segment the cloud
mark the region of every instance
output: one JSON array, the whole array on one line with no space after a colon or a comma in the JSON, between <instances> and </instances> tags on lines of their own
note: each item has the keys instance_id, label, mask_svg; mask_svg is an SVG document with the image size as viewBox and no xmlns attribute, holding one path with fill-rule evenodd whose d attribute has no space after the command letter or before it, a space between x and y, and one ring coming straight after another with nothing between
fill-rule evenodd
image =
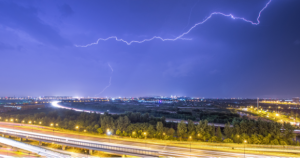
<instances>
[{"instance_id":1,"label":"cloud","mask_svg":"<svg viewBox=\"0 0 300 158\"><path fill-rule=\"evenodd\" d=\"M67 4L63 4L63 5L59 7L59 11L61 12L61 15L65 17L73 15L74 12L72 8Z\"/></svg>"},{"instance_id":2,"label":"cloud","mask_svg":"<svg viewBox=\"0 0 300 158\"><path fill-rule=\"evenodd\" d=\"M71 43L60 35L58 30L55 28L46 23L44 20L39 18L37 9L33 7L25 7L9 1L0 1L0 15L4 15L0 17L0 24L1 24L8 27L13 29L22 31L26 33L33 38L42 43L46 44L50 44L56 46L62 46L71 45Z\"/></svg>"}]
</instances>

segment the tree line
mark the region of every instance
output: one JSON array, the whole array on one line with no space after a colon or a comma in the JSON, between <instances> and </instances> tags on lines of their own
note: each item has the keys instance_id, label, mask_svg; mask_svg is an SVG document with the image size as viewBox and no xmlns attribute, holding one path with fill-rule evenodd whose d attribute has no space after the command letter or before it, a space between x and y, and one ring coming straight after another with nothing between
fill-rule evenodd
<instances>
[{"instance_id":1,"label":"tree line","mask_svg":"<svg viewBox=\"0 0 300 158\"><path fill-rule=\"evenodd\" d=\"M152 138L168 140L193 141L215 142L234 143L242 143L246 142L252 144L292 145L299 145L299 142L294 140L295 136L293 132L295 128L288 123L267 122L259 119L257 121L244 118L237 118L233 119L232 123L227 122L224 128L216 127L213 125L209 125L207 120L202 120L196 123L190 119L186 122L182 121L178 123L172 122L166 122L164 117L159 118L151 116L147 113L142 114L138 112L126 112L125 114L113 115L106 113L102 114L90 113L82 113L69 110L55 110L48 112L41 112L33 114L26 114L26 112L22 111L12 114L1 114L1 121L5 121L23 123L29 123L56 127L71 130L77 130L95 134L111 134L125 137L140 138Z\"/></svg>"}]
</instances>

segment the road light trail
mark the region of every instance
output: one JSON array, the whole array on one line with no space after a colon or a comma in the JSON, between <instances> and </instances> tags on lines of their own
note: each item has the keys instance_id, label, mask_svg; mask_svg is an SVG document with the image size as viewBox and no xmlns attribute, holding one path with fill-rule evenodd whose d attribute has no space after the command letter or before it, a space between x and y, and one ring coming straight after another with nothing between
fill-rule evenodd
<instances>
[{"instance_id":1,"label":"road light trail","mask_svg":"<svg viewBox=\"0 0 300 158\"><path fill-rule=\"evenodd\" d=\"M220 157L218 156L226 157L230 156L231 157L235 156L236 157L240 157L244 154L232 152L228 151L218 151L218 147L214 146L209 149L197 149L197 145L194 147L192 147L192 153L189 147L184 147L174 146L170 144L163 150L165 143L147 143L146 147L144 146L144 142L138 142L128 141L120 139L115 139L110 141L106 138L101 138L89 136L82 135L80 136L68 133L61 133L57 132L53 137L52 132L48 132L41 130L37 130L34 132L29 131L26 129L21 128L15 129L10 129L11 127L3 126L0 121L0 130L5 130L9 129L11 131L20 131L25 134L29 136L29 138L33 138L38 135L40 137L46 140L50 137L51 139L60 140L63 142L67 142L70 144L74 144L73 141L77 142L99 144L116 146L117 147L122 147L126 148L146 150L150 151L157 152L162 156L167 156L186 157L191 156L196 157L203 156L207 157L208 156ZM247 157L258 157L267 156L267 155L246 154ZM88 146L84 146L83 148L88 148ZM59 140L58 144L61 142ZM277 151L273 149L273 151ZM223 148L225 147L220 147Z\"/></svg>"},{"instance_id":2,"label":"road light trail","mask_svg":"<svg viewBox=\"0 0 300 158\"><path fill-rule=\"evenodd\" d=\"M35 153L36 153L42 156L49 157L69 157L69 155L62 154L55 152L53 152L53 151L42 148L27 144L13 140L6 138L0 137L0 141L1 143L16 147L22 149Z\"/></svg>"},{"instance_id":3,"label":"road light trail","mask_svg":"<svg viewBox=\"0 0 300 158\"><path fill-rule=\"evenodd\" d=\"M212 13L206 18L202 21L193 25L189 30L185 32L174 38L163 38L159 36L155 36L151 38L138 41L137 40L127 41L123 39L116 37L118 36L113 36L105 38L100 38L95 42L89 44L83 45L75 45L75 47L87 47L98 44L100 40L101 41L106 41L110 39L115 39L116 41L123 42L128 45L130 45L133 43L142 43L154 40L154 39L158 39L162 41L175 41L180 39L181 40L193 40L189 38L184 38L182 37L188 34L195 28L199 25L201 25L203 24L215 15L221 15L227 17L229 17L234 20L241 20L245 22L249 23L253 25L257 25L260 24L260 20L261 14L268 6L271 2L273 0L269 0L266 4L260 11L257 18L256 19L257 21L255 22L247 19L243 17L237 17L231 14L227 14L220 12L214 12Z\"/></svg>"}]
</instances>

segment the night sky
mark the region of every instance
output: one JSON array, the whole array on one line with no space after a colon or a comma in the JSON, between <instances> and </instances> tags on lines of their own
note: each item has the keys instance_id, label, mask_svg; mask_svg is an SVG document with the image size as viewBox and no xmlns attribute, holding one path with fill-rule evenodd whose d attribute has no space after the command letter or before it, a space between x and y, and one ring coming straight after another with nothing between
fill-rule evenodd
<instances>
[{"instance_id":1,"label":"night sky","mask_svg":"<svg viewBox=\"0 0 300 158\"><path fill-rule=\"evenodd\" d=\"M286 98L300 96L300 0L273 0L261 14L259 26L245 21L219 15L214 15L203 24L198 26L181 38L188 38L192 40L162 41L158 39L142 43L132 43L131 45L111 39L88 47L78 47L74 45L84 45L96 42L98 38L106 38L112 36L116 36L127 41L148 39L157 36L164 38L174 38L187 31L195 24L202 21L214 12L220 12L256 22L260 10L267 4L269 0L250 0L246 1L236 0L225 1L221 0L116 0L71 0L67 1L61 0L44 1L40 0L0 0L0 67L1 72L0 83L0 96L47 96L51 95L103 97L127 97L163 95L164 96L177 95L182 96L223 98L221 97L274 98Z\"/></svg>"}]
</instances>

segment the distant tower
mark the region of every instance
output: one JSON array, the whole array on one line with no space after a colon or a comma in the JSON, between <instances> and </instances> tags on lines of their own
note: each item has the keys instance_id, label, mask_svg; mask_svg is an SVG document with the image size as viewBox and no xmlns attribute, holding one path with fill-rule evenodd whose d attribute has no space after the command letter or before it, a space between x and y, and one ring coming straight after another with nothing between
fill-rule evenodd
<instances>
[{"instance_id":1,"label":"distant tower","mask_svg":"<svg viewBox=\"0 0 300 158\"><path fill-rule=\"evenodd\" d=\"M259 107L259 98L257 98L257 110Z\"/></svg>"}]
</instances>

